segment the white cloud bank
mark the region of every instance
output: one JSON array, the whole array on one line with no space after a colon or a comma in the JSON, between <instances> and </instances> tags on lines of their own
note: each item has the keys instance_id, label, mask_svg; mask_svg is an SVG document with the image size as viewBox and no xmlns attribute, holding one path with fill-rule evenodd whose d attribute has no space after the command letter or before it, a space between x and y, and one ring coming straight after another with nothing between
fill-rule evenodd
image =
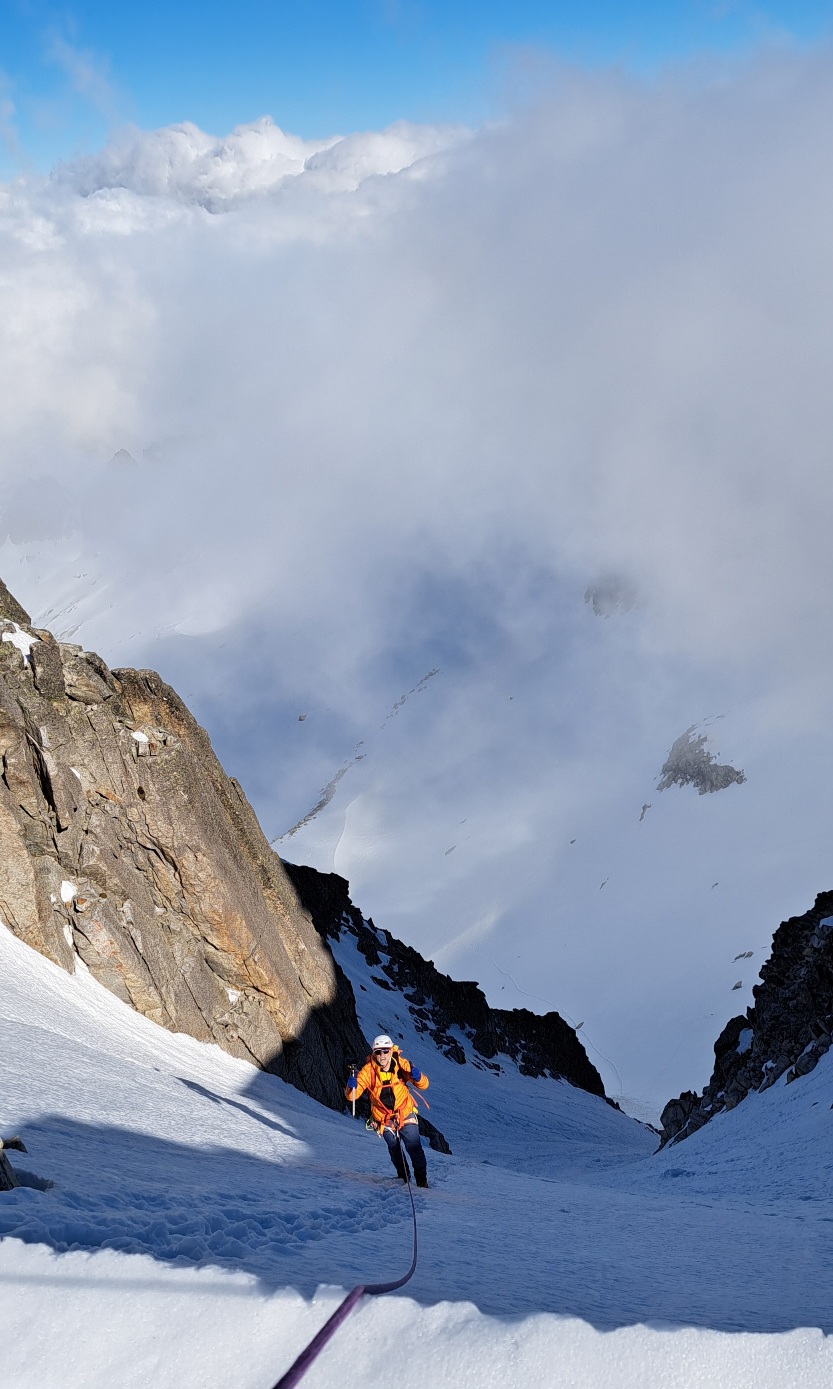
<instances>
[{"instance_id":1,"label":"white cloud bank","mask_svg":"<svg viewBox=\"0 0 833 1389\"><path fill-rule=\"evenodd\" d=\"M148 133L137 129L127 130L99 153L58 169L55 179L73 192L86 197L120 188L147 196L159 196L217 211L234 208L254 195L274 195L289 181L303 176L303 184L324 192L355 191L364 180L412 169L418 162L460 142L466 133L459 128L420 127L401 121L384 131L310 142L283 132L269 117L236 128L221 140L205 133L189 122Z\"/></svg>"},{"instance_id":2,"label":"white cloud bank","mask_svg":"<svg viewBox=\"0 0 833 1389\"><path fill-rule=\"evenodd\" d=\"M118 662L156 665L190 700L275 836L297 823L352 757L327 807L289 842L292 856L349 875L358 904L458 975L480 978L495 1002L552 1004L585 1025L612 1089L659 1099L706 1078L712 1042L728 1014L745 1005L774 925L830 884L825 812L831 773L829 611L831 592L833 181L828 158L833 58L774 54L706 80L678 74L649 89L616 77L556 73L536 104L481 132L408 126L316 144L285 135L267 118L219 140L188 126L126 134L96 156L0 189L0 380L0 574L40 618ZM654 787L672 743L690 726L716 714L708 750L748 776L714 796ZM629 595L623 609L600 621L583 596L603 584ZM387 720L392 704L437 666L441 672ZM740 992L733 956L754 949Z\"/></svg>"}]
</instances>

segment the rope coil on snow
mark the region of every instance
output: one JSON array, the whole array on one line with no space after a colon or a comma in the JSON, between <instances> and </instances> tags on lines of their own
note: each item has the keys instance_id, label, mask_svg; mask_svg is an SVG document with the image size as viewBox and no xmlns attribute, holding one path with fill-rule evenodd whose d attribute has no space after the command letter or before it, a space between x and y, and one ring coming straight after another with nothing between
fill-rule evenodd
<instances>
[{"instance_id":1,"label":"rope coil on snow","mask_svg":"<svg viewBox=\"0 0 833 1389\"><path fill-rule=\"evenodd\" d=\"M328 1320L297 1358L287 1372L278 1380L272 1389L294 1389L318 1355L363 1296L367 1294L373 1296L388 1293L398 1289L409 1281L416 1269L418 1252L416 1213L408 1166L404 1160L398 1128L396 1134L400 1157L407 1174L407 1187L412 1209L413 1227L413 1258L408 1272L398 1280L371 1285L358 1285L349 1292Z\"/></svg>"}]
</instances>

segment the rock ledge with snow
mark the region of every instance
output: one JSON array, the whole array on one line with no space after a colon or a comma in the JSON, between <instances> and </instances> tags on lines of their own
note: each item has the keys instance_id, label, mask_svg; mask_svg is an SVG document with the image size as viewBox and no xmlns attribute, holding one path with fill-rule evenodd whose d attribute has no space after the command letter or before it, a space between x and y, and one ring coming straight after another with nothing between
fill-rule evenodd
<instances>
[{"instance_id":1,"label":"rock ledge with snow","mask_svg":"<svg viewBox=\"0 0 833 1389\"><path fill-rule=\"evenodd\" d=\"M700 1096L689 1090L667 1104L661 1117L663 1144L682 1141L703 1126L717 1113L735 1108L750 1092L767 1090L785 1075L788 1084L811 1072L830 1047L833 1036L833 891L819 894L811 911L783 922L775 933L771 955L761 970L761 981L753 990L755 1005L728 1022L715 1043L715 1068L710 1082Z\"/></svg>"}]
</instances>

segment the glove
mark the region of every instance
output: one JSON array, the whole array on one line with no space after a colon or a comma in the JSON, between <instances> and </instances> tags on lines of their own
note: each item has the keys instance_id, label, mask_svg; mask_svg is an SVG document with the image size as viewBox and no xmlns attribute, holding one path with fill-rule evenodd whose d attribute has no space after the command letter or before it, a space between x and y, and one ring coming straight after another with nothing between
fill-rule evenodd
<instances>
[{"instance_id":1,"label":"glove","mask_svg":"<svg viewBox=\"0 0 833 1389\"><path fill-rule=\"evenodd\" d=\"M422 1073L418 1068L412 1067L410 1074L410 1079L417 1083L422 1079Z\"/></svg>"}]
</instances>

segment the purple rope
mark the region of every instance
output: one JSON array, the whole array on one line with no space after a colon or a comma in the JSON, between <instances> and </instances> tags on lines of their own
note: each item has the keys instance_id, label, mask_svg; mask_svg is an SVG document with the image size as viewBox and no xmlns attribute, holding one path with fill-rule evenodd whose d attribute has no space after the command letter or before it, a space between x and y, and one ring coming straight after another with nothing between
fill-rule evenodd
<instances>
[{"instance_id":1,"label":"purple rope","mask_svg":"<svg viewBox=\"0 0 833 1389\"><path fill-rule=\"evenodd\" d=\"M354 1287L285 1374L278 1380L272 1389L295 1389L310 1366L324 1347L360 1300L363 1295L379 1295L397 1290L410 1280L417 1266L417 1229L416 1214L409 1173L407 1185L412 1208L413 1226L413 1256L410 1270L401 1278L394 1281L372 1285L358 1285ZM397 1142L402 1156L401 1144L397 1131Z\"/></svg>"},{"instance_id":2,"label":"purple rope","mask_svg":"<svg viewBox=\"0 0 833 1389\"><path fill-rule=\"evenodd\" d=\"M313 1339L301 1353L290 1368L275 1385L273 1389L294 1389L320 1352L360 1299L366 1290L363 1285L358 1285L347 1296Z\"/></svg>"}]
</instances>

